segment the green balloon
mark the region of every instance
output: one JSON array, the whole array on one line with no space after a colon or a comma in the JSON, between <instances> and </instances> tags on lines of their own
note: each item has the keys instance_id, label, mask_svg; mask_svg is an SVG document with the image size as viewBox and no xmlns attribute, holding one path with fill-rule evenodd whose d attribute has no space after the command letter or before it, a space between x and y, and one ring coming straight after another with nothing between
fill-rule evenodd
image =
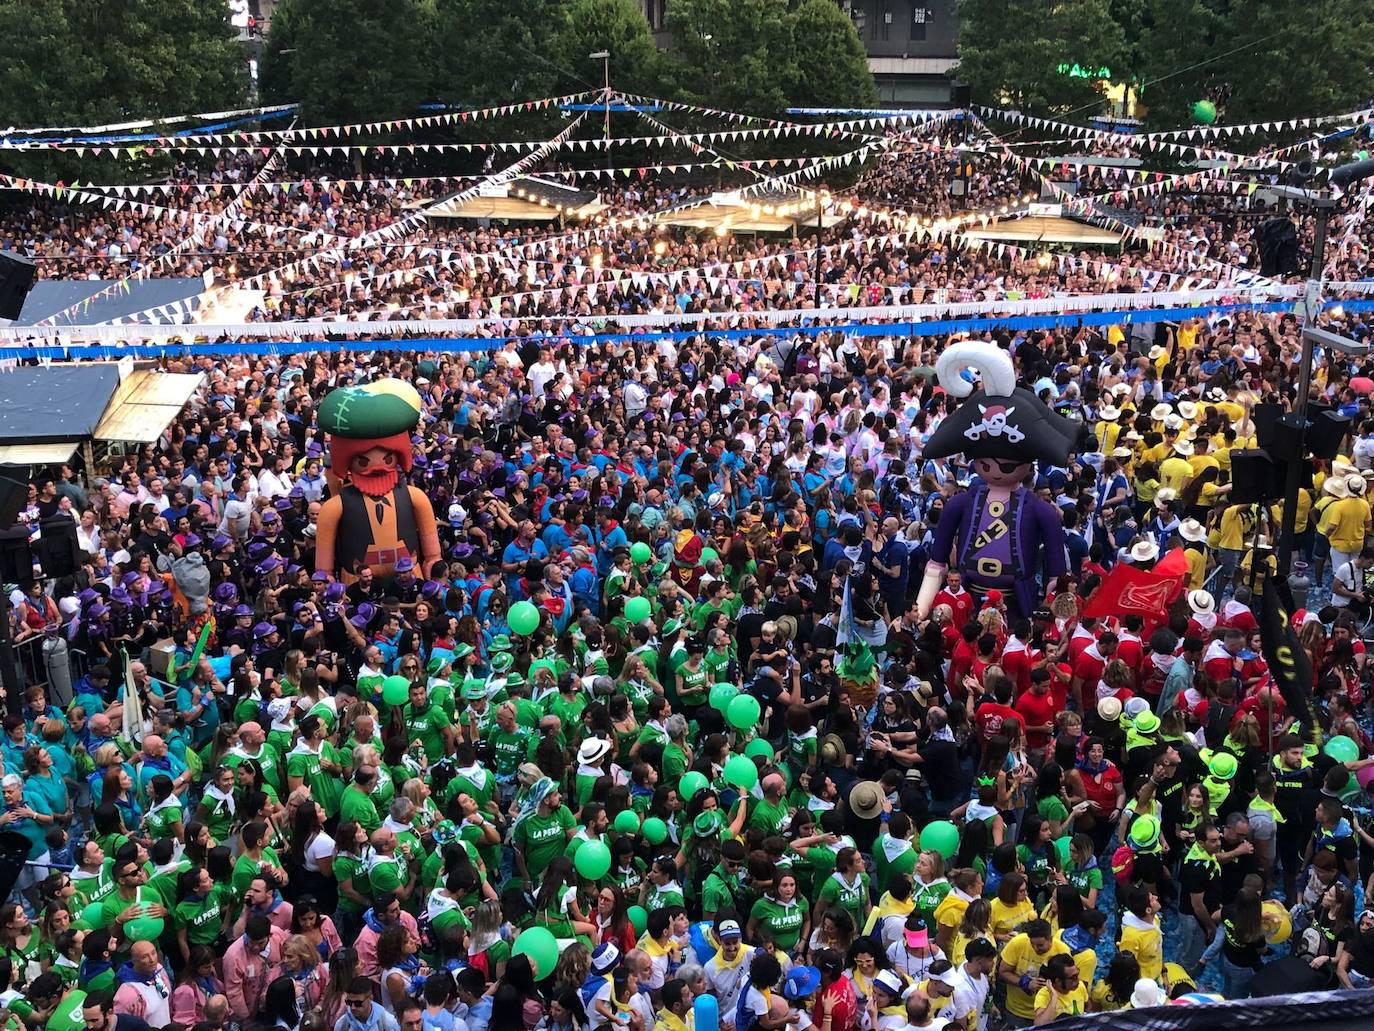
<instances>
[{"instance_id":1,"label":"green balloon","mask_svg":"<svg viewBox=\"0 0 1374 1031\"><path fill-rule=\"evenodd\" d=\"M720 558L718 553L714 548L708 547L704 547L701 553L699 561L699 565L703 567L712 560Z\"/></svg>"},{"instance_id":2,"label":"green balloon","mask_svg":"<svg viewBox=\"0 0 1374 1031\"><path fill-rule=\"evenodd\" d=\"M621 834L630 835L638 833L640 829L640 820L638 814L633 810L627 809L618 814L615 818L613 826L616 832Z\"/></svg>"},{"instance_id":3,"label":"green balloon","mask_svg":"<svg viewBox=\"0 0 1374 1031\"><path fill-rule=\"evenodd\" d=\"M1193 120L1201 124L1211 124L1215 122L1217 117L1217 110L1215 104L1209 100L1204 99L1194 103L1192 109Z\"/></svg>"},{"instance_id":4,"label":"green balloon","mask_svg":"<svg viewBox=\"0 0 1374 1031\"><path fill-rule=\"evenodd\" d=\"M1059 858L1061 869L1066 869L1070 863L1070 848L1071 838L1068 834L1054 840L1054 846Z\"/></svg>"},{"instance_id":5,"label":"green balloon","mask_svg":"<svg viewBox=\"0 0 1374 1031\"><path fill-rule=\"evenodd\" d=\"M80 921L89 928L94 929L102 927L105 921L104 908L101 902L96 901L88 903L82 910L79 917Z\"/></svg>"},{"instance_id":6,"label":"green balloon","mask_svg":"<svg viewBox=\"0 0 1374 1031\"><path fill-rule=\"evenodd\" d=\"M947 860L953 857L957 851L959 843L959 830L951 821L939 820L927 825L920 833L920 847L924 850L933 850L939 852L943 858Z\"/></svg>"},{"instance_id":7,"label":"green balloon","mask_svg":"<svg viewBox=\"0 0 1374 1031\"><path fill-rule=\"evenodd\" d=\"M536 979L541 980L551 975L556 965L559 953L557 940L552 932L543 927L529 927L517 936L511 951L513 955L526 955L533 966Z\"/></svg>"},{"instance_id":8,"label":"green balloon","mask_svg":"<svg viewBox=\"0 0 1374 1031\"><path fill-rule=\"evenodd\" d=\"M725 714L728 722L733 727L742 731L758 725L761 713L760 703L751 695L740 694L730 701Z\"/></svg>"},{"instance_id":9,"label":"green balloon","mask_svg":"<svg viewBox=\"0 0 1374 1031\"><path fill-rule=\"evenodd\" d=\"M665 821L657 817L649 817L643 821L641 832L645 839L652 845L660 844L668 838L668 827Z\"/></svg>"},{"instance_id":10,"label":"green balloon","mask_svg":"<svg viewBox=\"0 0 1374 1031\"><path fill-rule=\"evenodd\" d=\"M642 935L647 925L647 919L648 913L644 908L638 905L628 907L627 915L637 936Z\"/></svg>"},{"instance_id":11,"label":"green balloon","mask_svg":"<svg viewBox=\"0 0 1374 1031\"><path fill-rule=\"evenodd\" d=\"M574 858L574 864L579 874L589 880L599 880L610 871L612 860L610 849L601 841L588 841L578 848Z\"/></svg>"},{"instance_id":12,"label":"green balloon","mask_svg":"<svg viewBox=\"0 0 1374 1031\"><path fill-rule=\"evenodd\" d=\"M155 942L160 938L164 930L164 922L162 918L140 917L125 924L125 932L131 941L146 941Z\"/></svg>"},{"instance_id":13,"label":"green balloon","mask_svg":"<svg viewBox=\"0 0 1374 1031\"><path fill-rule=\"evenodd\" d=\"M539 611L530 601L520 601L511 606L507 614L507 621L510 628L513 633L520 636L528 636L536 630L540 621Z\"/></svg>"},{"instance_id":14,"label":"green balloon","mask_svg":"<svg viewBox=\"0 0 1374 1031\"><path fill-rule=\"evenodd\" d=\"M739 694L739 688L732 684L726 683L719 683L712 686L709 693L709 701L710 707L718 711L724 715L730 702Z\"/></svg>"},{"instance_id":15,"label":"green balloon","mask_svg":"<svg viewBox=\"0 0 1374 1031\"><path fill-rule=\"evenodd\" d=\"M744 755L734 755L727 760L724 766L723 775L726 783L745 792L751 791L758 781L758 771L752 759Z\"/></svg>"},{"instance_id":16,"label":"green balloon","mask_svg":"<svg viewBox=\"0 0 1374 1031\"><path fill-rule=\"evenodd\" d=\"M1349 762L1359 759L1359 746L1350 737L1339 735L1329 739L1324 748L1325 754L1339 762Z\"/></svg>"},{"instance_id":17,"label":"green balloon","mask_svg":"<svg viewBox=\"0 0 1374 1031\"><path fill-rule=\"evenodd\" d=\"M705 775L697 771L688 771L681 779L678 786L678 794L684 803L688 801L700 791L708 787L708 781Z\"/></svg>"},{"instance_id":18,"label":"green balloon","mask_svg":"<svg viewBox=\"0 0 1374 1031\"><path fill-rule=\"evenodd\" d=\"M774 760L774 751L771 745L767 740L760 738L754 738L745 746L744 753L749 758L762 758L766 763Z\"/></svg>"},{"instance_id":19,"label":"green balloon","mask_svg":"<svg viewBox=\"0 0 1374 1031\"><path fill-rule=\"evenodd\" d=\"M649 600L642 596L636 596L628 599L625 603L624 614L627 621L632 624L638 624L649 618L651 611L651 606Z\"/></svg>"},{"instance_id":20,"label":"green balloon","mask_svg":"<svg viewBox=\"0 0 1374 1031\"><path fill-rule=\"evenodd\" d=\"M382 699L388 706L400 706L407 703L411 683L404 676L393 675L385 678L382 685Z\"/></svg>"},{"instance_id":21,"label":"green balloon","mask_svg":"<svg viewBox=\"0 0 1374 1031\"><path fill-rule=\"evenodd\" d=\"M634 543L631 547L630 552L633 563L637 565L642 565L648 562L652 557L652 550L647 543L640 541Z\"/></svg>"}]
</instances>

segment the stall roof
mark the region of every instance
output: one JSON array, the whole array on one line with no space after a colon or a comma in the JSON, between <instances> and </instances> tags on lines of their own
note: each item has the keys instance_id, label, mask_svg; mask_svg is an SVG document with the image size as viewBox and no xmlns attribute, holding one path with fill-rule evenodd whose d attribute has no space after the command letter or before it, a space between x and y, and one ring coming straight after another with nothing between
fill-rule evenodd
<instances>
[{"instance_id":1,"label":"stall roof","mask_svg":"<svg viewBox=\"0 0 1374 1031\"><path fill-rule=\"evenodd\" d=\"M728 193L723 193L663 212L653 218L656 224L698 229L744 232L790 232L798 228L813 227L818 221L815 204L808 195L795 192L753 195L744 198ZM843 216L832 206L821 213L820 220L826 228L843 221Z\"/></svg>"},{"instance_id":2,"label":"stall roof","mask_svg":"<svg viewBox=\"0 0 1374 1031\"><path fill-rule=\"evenodd\" d=\"M575 218L586 218L605 209L595 193L554 181L528 176L500 186L484 188L466 200L458 201L459 194L428 207L424 203L412 204L411 208L424 208L425 217L437 218L503 219L517 221L550 221L562 214Z\"/></svg>"},{"instance_id":3,"label":"stall roof","mask_svg":"<svg viewBox=\"0 0 1374 1031\"><path fill-rule=\"evenodd\" d=\"M1028 216L1023 218L1003 220L966 232L970 238L995 241L1011 241L1053 244L1071 244L1085 246L1118 246L1121 242L1123 234L1066 218L1049 216Z\"/></svg>"},{"instance_id":4,"label":"stall roof","mask_svg":"<svg viewBox=\"0 0 1374 1031\"><path fill-rule=\"evenodd\" d=\"M60 465L68 462L79 446L78 442L67 441L62 443L0 445L0 465L28 465L37 466Z\"/></svg>"},{"instance_id":5,"label":"stall roof","mask_svg":"<svg viewBox=\"0 0 1374 1031\"><path fill-rule=\"evenodd\" d=\"M94 438L101 441L152 443L159 438L196 391L203 379L202 374L184 374L162 373L152 370L136 370L129 374L120 384L94 431Z\"/></svg>"},{"instance_id":6,"label":"stall roof","mask_svg":"<svg viewBox=\"0 0 1374 1031\"><path fill-rule=\"evenodd\" d=\"M97 294L117 284L118 280L40 280L34 284L14 325L32 326L53 315L74 308L58 320L59 325L73 324L82 325L111 322L166 305L187 302L192 309L199 306L199 298L206 288L201 278L185 278L153 278L128 281L121 289L96 298ZM92 298L89 310L83 303Z\"/></svg>"},{"instance_id":7,"label":"stall roof","mask_svg":"<svg viewBox=\"0 0 1374 1031\"><path fill-rule=\"evenodd\" d=\"M115 363L103 364L21 367L0 372L0 444L33 444L84 440L91 435L119 385L119 371Z\"/></svg>"}]
</instances>

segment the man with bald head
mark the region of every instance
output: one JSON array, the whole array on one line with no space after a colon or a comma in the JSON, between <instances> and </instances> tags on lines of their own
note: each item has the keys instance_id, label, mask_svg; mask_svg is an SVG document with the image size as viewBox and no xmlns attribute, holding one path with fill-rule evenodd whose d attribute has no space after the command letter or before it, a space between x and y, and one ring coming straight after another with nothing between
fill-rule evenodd
<instances>
[{"instance_id":1,"label":"man with bald head","mask_svg":"<svg viewBox=\"0 0 1374 1031\"><path fill-rule=\"evenodd\" d=\"M390 827L384 826L372 833L370 840L373 852L369 865L370 886L374 892L391 892L404 902L412 896L421 864L411 861L409 842L401 846L397 834Z\"/></svg>"},{"instance_id":2,"label":"man with bald head","mask_svg":"<svg viewBox=\"0 0 1374 1031\"><path fill-rule=\"evenodd\" d=\"M138 767L138 787L146 808L152 805L150 783L157 775L164 775L173 781L173 792L184 808L186 803L185 791L191 779L191 775L184 761L171 753L165 740L157 734L148 734L143 741L143 760Z\"/></svg>"},{"instance_id":3,"label":"man with bald head","mask_svg":"<svg viewBox=\"0 0 1374 1031\"><path fill-rule=\"evenodd\" d=\"M247 758L257 762L262 770L264 779L279 795L283 793L283 765L278 749L269 742L263 728L256 721L247 721L240 726L238 732L239 742L226 753L224 763L236 769Z\"/></svg>"},{"instance_id":4,"label":"man with bald head","mask_svg":"<svg viewBox=\"0 0 1374 1031\"><path fill-rule=\"evenodd\" d=\"M785 799L785 780L779 772L770 772L759 782L764 797L756 803L749 817L749 826L760 829L764 837L780 834L789 816L789 808Z\"/></svg>"},{"instance_id":5,"label":"man with bald head","mask_svg":"<svg viewBox=\"0 0 1374 1031\"><path fill-rule=\"evenodd\" d=\"M370 835L379 828L382 822L371 795L377 785L379 770L374 766L364 765L358 767L353 773L353 782L343 791L340 803L340 821L356 821Z\"/></svg>"},{"instance_id":6,"label":"man with bald head","mask_svg":"<svg viewBox=\"0 0 1374 1031\"><path fill-rule=\"evenodd\" d=\"M121 967L117 974L120 984L114 999L114 1012L142 1019L155 1028L167 1027L171 1023L170 998L173 986L170 976L162 963L155 944L149 941L137 941L132 944L130 962Z\"/></svg>"}]
</instances>

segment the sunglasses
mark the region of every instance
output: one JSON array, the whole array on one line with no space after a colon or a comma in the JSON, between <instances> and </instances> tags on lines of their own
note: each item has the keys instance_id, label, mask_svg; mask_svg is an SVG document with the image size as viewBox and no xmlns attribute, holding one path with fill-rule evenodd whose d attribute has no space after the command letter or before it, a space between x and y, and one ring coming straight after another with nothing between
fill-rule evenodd
<instances>
[{"instance_id":1,"label":"sunglasses","mask_svg":"<svg viewBox=\"0 0 1374 1031\"><path fill-rule=\"evenodd\" d=\"M361 999L347 999L347 1005L351 1007L361 1007L369 1005L373 1001L369 998L365 998Z\"/></svg>"}]
</instances>

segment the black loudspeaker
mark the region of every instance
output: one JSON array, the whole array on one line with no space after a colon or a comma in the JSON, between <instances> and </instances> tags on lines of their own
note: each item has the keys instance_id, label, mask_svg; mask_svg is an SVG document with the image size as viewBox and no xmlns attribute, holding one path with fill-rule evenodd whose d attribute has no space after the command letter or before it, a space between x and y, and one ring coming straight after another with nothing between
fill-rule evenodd
<instances>
[{"instance_id":1,"label":"black loudspeaker","mask_svg":"<svg viewBox=\"0 0 1374 1031\"><path fill-rule=\"evenodd\" d=\"M56 578L74 575L80 567L80 553L75 521L67 516L58 515L40 522L40 536L37 548L37 556L45 578Z\"/></svg>"},{"instance_id":2,"label":"black loudspeaker","mask_svg":"<svg viewBox=\"0 0 1374 1031\"><path fill-rule=\"evenodd\" d=\"M1276 500L1283 495L1284 466L1273 461L1269 453L1262 448L1231 451L1231 472L1232 488L1226 500L1233 504L1258 504Z\"/></svg>"},{"instance_id":3,"label":"black loudspeaker","mask_svg":"<svg viewBox=\"0 0 1374 1031\"><path fill-rule=\"evenodd\" d=\"M3 830L0 834L0 887L1 897L8 898L14 888L28 858L31 842L23 835L15 831Z\"/></svg>"},{"instance_id":4,"label":"black loudspeaker","mask_svg":"<svg viewBox=\"0 0 1374 1031\"><path fill-rule=\"evenodd\" d=\"M12 320L18 319L27 296L36 277L36 265L11 251L0 251L0 318Z\"/></svg>"},{"instance_id":5,"label":"black loudspeaker","mask_svg":"<svg viewBox=\"0 0 1374 1031\"><path fill-rule=\"evenodd\" d=\"M23 466L0 464L0 528L12 527L17 522L19 514L27 502L29 469Z\"/></svg>"},{"instance_id":6,"label":"black loudspeaker","mask_svg":"<svg viewBox=\"0 0 1374 1031\"><path fill-rule=\"evenodd\" d=\"M28 530L22 526L13 526L8 529L0 530L0 580L7 582L18 582L34 578L34 557L30 544Z\"/></svg>"},{"instance_id":7,"label":"black loudspeaker","mask_svg":"<svg viewBox=\"0 0 1374 1031\"><path fill-rule=\"evenodd\" d=\"M1345 439L1351 429L1352 419L1347 416L1342 416L1328 406L1322 405L1309 406L1309 424L1306 437L1306 451L1311 457L1325 459L1334 459L1340 452Z\"/></svg>"},{"instance_id":8,"label":"black loudspeaker","mask_svg":"<svg viewBox=\"0 0 1374 1031\"><path fill-rule=\"evenodd\" d=\"M1273 457L1279 461L1297 461L1303 456L1304 440L1299 421L1294 413L1283 413L1272 425L1271 445L1269 449ZM1257 442L1260 437L1257 426Z\"/></svg>"},{"instance_id":9,"label":"black loudspeaker","mask_svg":"<svg viewBox=\"0 0 1374 1031\"><path fill-rule=\"evenodd\" d=\"M969 109L971 102L971 88L969 84L957 81L951 84L951 102L954 107L960 109Z\"/></svg>"},{"instance_id":10,"label":"black loudspeaker","mask_svg":"<svg viewBox=\"0 0 1374 1031\"><path fill-rule=\"evenodd\" d=\"M1251 415L1254 427L1257 446L1261 448L1270 449L1274 447L1276 442L1276 427L1283 414L1283 407L1276 403L1262 403L1256 405L1252 408Z\"/></svg>"},{"instance_id":11,"label":"black loudspeaker","mask_svg":"<svg viewBox=\"0 0 1374 1031\"><path fill-rule=\"evenodd\" d=\"M1265 221L1256 226L1253 234L1258 246L1261 262L1261 274L1265 276L1288 275L1300 271L1298 243L1295 225L1288 217L1277 217Z\"/></svg>"}]
</instances>

